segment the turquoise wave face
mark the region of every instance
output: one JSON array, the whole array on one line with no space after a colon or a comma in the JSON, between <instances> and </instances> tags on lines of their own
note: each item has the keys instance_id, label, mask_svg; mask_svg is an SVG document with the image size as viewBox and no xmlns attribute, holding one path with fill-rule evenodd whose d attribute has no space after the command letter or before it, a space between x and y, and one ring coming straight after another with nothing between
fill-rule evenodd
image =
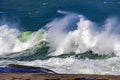
<instances>
[{"instance_id":1,"label":"turquoise wave face","mask_svg":"<svg viewBox=\"0 0 120 80\"><path fill-rule=\"evenodd\" d=\"M44 35L46 34L45 30L41 30L43 29L40 30L36 32L29 31L23 32L19 35L19 40L22 42L26 42L31 39L34 38L35 38L36 41L40 40L45 39L46 36Z\"/></svg>"},{"instance_id":2,"label":"turquoise wave face","mask_svg":"<svg viewBox=\"0 0 120 80\"><path fill-rule=\"evenodd\" d=\"M22 34L19 36L20 41L25 42L29 40L30 38L31 36L32 38L33 32L29 31L27 32L20 33Z\"/></svg>"},{"instance_id":3,"label":"turquoise wave face","mask_svg":"<svg viewBox=\"0 0 120 80\"><path fill-rule=\"evenodd\" d=\"M33 50L31 53L31 50L27 51L29 50L25 51L22 51L22 55L21 52L12 54L13 55L8 55L5 57L0 59L5 59L3 60L7 59L12 60L24 61L28 61L41 60L47 60L53 58L58 58L62 59L71 58L69 57L74 58L80 60L88 59L97 60L103 60L108 59L116 56L114 54L106 55L99 55L96 53L92 53L94 52L89 51L82 53L77 54L73 53L64 54L56 56L49 56L50 53L49 52L50 47L46 46L43 47L39 49ZM7 57L8 56L10 57Z\"/></svg>"}]
</instances>

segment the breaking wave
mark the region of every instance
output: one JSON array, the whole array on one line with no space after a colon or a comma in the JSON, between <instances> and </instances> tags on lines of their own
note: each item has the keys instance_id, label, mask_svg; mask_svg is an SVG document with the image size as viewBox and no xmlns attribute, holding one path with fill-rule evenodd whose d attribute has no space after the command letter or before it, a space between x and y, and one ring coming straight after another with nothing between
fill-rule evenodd
<instances>
[{"instance_id":1,"label":"breaking wave","mask_svg":"<svg viewBox=\"0 0 120 80\"><path fill-rule=\"evenodd\" d=\"M42 31L42 29L36 32L26 31L28 32L22 32L16 29L12 28L10 28L10 26L6 24L5 24L1 26L0 27L0 49L1 47L0 52L0 56L2 56L14 53L23 51L27 49L29 49L36 45L37 44L38 44L43 40L45 40L46 35L44 31L43 29Z\"/></svg>"},{"instance_id":2,"label":"breaking wave","mask_svg":"<svg viewBox=\"0 0 120 80\"><path fill-rule=\"evenodd\" d=\"M2 56L8 54L12 54L12 53L24 51L28 49L30 50L32 48L36 48L35 46L43 41L49 43L47 43L50 48L48 51L50 57L51 56L58 56L58 55L74 53L77 54L84 53L88 51L92 51L94 53L101 55L106 55L113 54L113 53L117 56L119 56L120 54L120 38L119 29L120 27L119 22L120 21L115 18L109 18L106 20L105 21L103 25L99 25L96 23L89 20L82 15L74 14L76 13L71 13L63 11L57 11L60 13L66 14L65 17L61 18L57 18L55 19L51 22L45 25L45 27L48 29L46 30L41 29L35 32L28 31L24 32L22 32L16 29L12 28L10 28L10 26L6 24L0 26L0 48L0 55ZM74 22L74 26L76 26L78 27L74 30L69 30L70 24L71 26Z\"/></svg>"},{"instance_id":3,"label":"breaking wave","mask_svg":"<svg viewBox=\"0 0 120 80\"><path fill-rule=\"evenodd\" d=\"M101 24L93 22L82 15L77 14L64 11L58 10L58 13L62 14L65 16L60 18L55 18L55 19L44 26L44 29L40 29L37 31L31 32L33 31L20 31L20 30L9 25L7 23L5 24L0 25L0 65L4 65L12 63L13 64L21 64L33 66L40 66L56 71L54 72L63 73L70 73L97 74L112 74L119 75L120 73L120 65L119 67L120 61L120 24L118 19L113 17L111 17L107 19ZM71 27L75 27L72 30Z\"/></svg>"},{"instance_id":4,"label":"breaking wave","mask_svg":"<svg viewBox=\"0 0 120 80\"><path fill-rule=\"evenodd\" d=\"M105 21L103 25L98 25L98 24L87 19L83 16L74 14L75 15L68 14L68 15L61 19L57 20L56 19L51 22L45 26L50 26L50 27L48 31L48 38L50 42L50 45L55 48L55 52L54 50L50 55L61 55L61 54L73 52L78 54L79 53L83 53L90 50L101 55L105 54L107 54L105 55L114 53L117 57L118 56L120 55L120 37L119 30L120 26L118 20L115 18L109 18ZM79 20L77 23L76 21L77 29L72 31L66 32L65 29L68 28L69 28L69 24L71 24L71 20L78 18L79 16ZM100 29L101 28L103 29Z\"/></svg>"}]
</instances>

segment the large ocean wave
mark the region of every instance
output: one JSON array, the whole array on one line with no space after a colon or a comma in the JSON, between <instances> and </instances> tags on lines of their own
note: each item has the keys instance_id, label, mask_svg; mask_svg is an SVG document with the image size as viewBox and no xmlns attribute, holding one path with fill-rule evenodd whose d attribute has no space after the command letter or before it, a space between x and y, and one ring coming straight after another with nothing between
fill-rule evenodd
<instances>
[{"instance_id":1,"label":"large ocean wave","mask_svg":"<svg viewBox=\"0 0 120 80\"><path fill-rule=\"evenodd\" d=\"M64 17L60 18L56 18L52 21L45 25L44 28L37 31L31 32L33 31L21 31L16 28L11 27L9 24L6 24L0 25L0 60L1 58L0 64L2 65L10 63L27 64L25 65L41 66L46 67L52 69L61 73L86 73L107 74L120 74L119 68L120 69L119 63L120 51L120 30L119 32L120 26L119 21L117 18L111 17L107 19L101 24L96 23L91 21L85 17L85 16L74 13L59 10L58 13L66 15ZM76 28L71 30L69 26L76 26ZM53 62L56 61L56 63Z\"/></svg>"},{"instance_id":2,"label":"large ocean wave","mask_svg":"<svg viewBox=\"0 0 120 80\"><path fill-rule=\"evenodd\" d=\"M120 39L119 28L120 26L118 20L115 18L110 18L106 19L103 25L99 25L96 23L89 20L82 15L74 14L76 13L71 13L59 10L58 12L67 15L64 17L59 19L59 18L54 19L53 21L45 25L45 27L48 29L46 30L41 29L35 32L29 31L22 32L14 28L10 28L10 26L6 24L0 26L0 34L1 32L0 39L0 47L1 47L0 51L0 55L13 54L11 53L20 52L29 49L34 48L34 47L42 42L47 42L47 43L50 48L48 52L49 52L49 55L55 56L63 54L76 53L76 54L83 53L87 51L91 51L100 55L105 55L114 54L119 57L120 53ZM77 26L77 29L73 30L67 30L72 23L75 19L79 19L74 26Z\"/></svg>"}]
</instances>

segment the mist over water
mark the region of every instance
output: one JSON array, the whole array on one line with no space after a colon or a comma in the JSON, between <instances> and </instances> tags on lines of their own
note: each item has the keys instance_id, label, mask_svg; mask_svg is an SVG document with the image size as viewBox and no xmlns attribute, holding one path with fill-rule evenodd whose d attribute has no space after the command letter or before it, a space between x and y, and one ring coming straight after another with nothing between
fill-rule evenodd
<instances>
[{"instance_id":1,"label":"mist over water","mask_svg":"<svg viewBox=\"0 0 120 80\"><path fill-rule=\"evenodd\" d=\"M48 23L43 27L45 27L44 31L43 29L39 29L39 30L34 32L30 31L26 31L24 32L19 30L18 28L12 27L6 23L0 26L0 55L1 59L0 63L2 66L7 64L14 63L27 65L34 66L40 66L48 68L53 70L59 73L71 73L76 74L74 73L93 74L112 74L116 75L120 74L119 71L120 67L119 66L120 46L120 40L119 27L120 27L118 18L113 17L107 18L103 23L102 25L98 24L95 22L93 22L85 17L85 16L74 13L63 11L58 11L58 13L63 14L66 16L60 18L56 18L52 21ZM85 59L79 58L74 57L81 54L85 55L87 51L92 51L92 54L86 55ZM106 57L113 54L115 55L107 58L101 58L100 60L99 56L104 55L102 56L106 55ZM91 59L87 58L87 56L92 56L96 55L97 53L96 59ZM38 58L43 56L44 57L50 57L50 58L43 60L42 60ZM75 30L68 28L72 25L76 26ZM60 56L65 54L69 56L61 58ZM76 53L72 56L71 53ZM103 27L100 30L99 27ZM48 50L45 52L44 54L44 50ZM23 55L27 55L26 57ZM52 62L56 61L56 63ZM45 42L45 44L42 43ZM49 48L46 47L48 46ZM35 56L38 55L40 56ZM98 60L97 58L98 55Z\"/></svg>"},{"instance_id":2,"label":"mist over water","mask_svg":"<svg viewBox=\"0 0 120 80\"><path fill-rule=\"evenodd\" d=\"M89 20L83 16L82 15L78 15L73 13L68 13L66 12L68 15L61 19L56 19L54 20L45 26L49 27L48 32L48 39L52 47L55 47L55 51L49 55L59 55L72 52L79 53L83 53L87 51L91 50L95 53L103 55L104 54L110 54L115 53L116 56L119 56L119 42L120 44L119 39L120 41L119 26L120 28L119 21L118 22L117 18L112 17L105 20L103 25L99 25L96 23ZM76 22L77 27L78 28L72 31L65 31L65 29L69 28L69 24L71 24L70 20L71 21L77 18L79 18L79 20L80 21ZM100 29L99 31L98 27L102 27L101 31ZM65 12L66 11L62 12L65 13Z\"/></svg>"},{"instance_id":3,"label":"mist over water","mask_svg":"<svg viewBox=\"0 0 120 80\"><path fill-rule=\"evenodd\" d=\"M20 52L25 50L30 49L41 42L43 40L45 40L46 36L45 32L43 32L45 31L41 29L36 32L32 32L28 31L29 32L23 32L19 30L17 29L19 28L12 27L15 25L11 26L13 25L8 25L7 23L0 26L0 49L1 47L0 52L0 56L4 56L6 55L15 53Z\"/></svg>"},{"instance_id":4,"label":"mist over water","mask_svg":"<svg viewBox=\"0 0 120 80\"><path fill-rule=\"evenodd\" d=\"M77 14L59 10L58 12L65 15L63 18L57 18L45 25L45 27L48 29L43 33L47 34L42 36L46 36L45 40L49 42L50 50L51 51L50 55L57 56L57 55L66 54L73 52L77 54L79 53L83 53L90 50L94 52L95 53L103 55L106 54L113 54L113 53L117 56L119 56L120 46L120 33L119 29L120 25L118 19L114 17L109 18L105 20L103 25L100 25L94 22L93 22L86 18L82 15ZM40 36L36 35L34 35L37 34L43 34L39 33L42 29L39 30L33 35L33 33L27 35L25 34L27 40L27 36L30 37L26 42L24 42L20 41L19 36L24 32L22 32L19 30L14 28L10 28L10 26L6 24L5 24L0 27L1 31L0 31L2 35L0 36L1 40L1 42L0 46L2 47L1 52L1 54L7 54L9 53L22 51L28 49L29 49L34 46L37 41L40 41L35 39ZM72 25L73 24L74 21L74 25L75 26L77 26L78 27L74 30L69 30L70 25ZM102 29L101 30L97 27L102 27ZM75 20L77 19L78 19L77 21ZM40 39L39 37L38 39ZM7 41L7 45L6 43ZM39 44L38 42L37 44Z\"/></svg>"},{"instance_id":5,"label":"mist over water","mask_svg":"<svg viewBox=\"0 0 120 80\"><path fill-rule=\"evenodd\" d=\"M7 0L0 0L0 37L0 65L3 66L11 63L14 64L18 64L34 66L47 68L59 73L76 74L105 74L120 75L120 65L119 67L120 61L120 18L119 1L115 0L107 1L109 0L94 0L90 2L86 0L82 1L78 0L73 1L73 0L66 1L66 0L60 1L62 0L49 0L51 1L46 0L38 2L38 0L22 0L18 1L12 0L8 2Z\"/></svg>"}]
</instances>

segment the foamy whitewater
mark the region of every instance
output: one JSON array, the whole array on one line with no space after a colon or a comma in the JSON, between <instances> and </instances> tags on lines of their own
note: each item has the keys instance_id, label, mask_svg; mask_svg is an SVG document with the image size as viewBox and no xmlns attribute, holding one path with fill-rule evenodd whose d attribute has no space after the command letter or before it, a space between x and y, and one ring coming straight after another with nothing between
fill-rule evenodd
<instances>
[{"instance_id":1,"label":"foamy whitewater","mask_svg":"<svg viewBox=\"0 0 120 80\"><path fill-rule=\"evenodd\" d=\"M85 74L107 74L120 75L120 65L119 67L120 61L120 30L119 32L120 28L119 20L113 17L111 17L105 20L103 24L98 24L94 22L91 21L82 15L77 14L63 11L59 10L58 13L64 14L66 16L62 18L56 18L51 22L45 25L46 30L41 29L36 32L33 32L29 31L23 32L15 28L11 28L8 24L4 24L0 26L0 60L1 58L0 64L2 65L6 65L11 63L28 65L33 66L38 66L48 68L56 72L61 73L70 73L74 74L78 73ZM88 51L92 51L91 55L103 56L107 56L104 58L95 59L84 56L85 58L84 59L74 57L77 55L85 54ZM69 30L69 27L77 18L79 20L74 25L78 27L74 30ZM23 54L31 55L35 55L33 56L29 56L30 60L25 60ZM45 57L51 57L43 60L38 58L39 57L44 54L46 54ZM73 54L74 55L61 58L60 56L63 55L70 55L72 52ZM46 52L48 53L42 53L43 49L48 51ZM47 45L49 48L45 49ZM35 57L36 54L40 56ZM106 57L109 56L111 57ZM18 59L21 58L20 60Z\"/></svg>"}]
</instances>

